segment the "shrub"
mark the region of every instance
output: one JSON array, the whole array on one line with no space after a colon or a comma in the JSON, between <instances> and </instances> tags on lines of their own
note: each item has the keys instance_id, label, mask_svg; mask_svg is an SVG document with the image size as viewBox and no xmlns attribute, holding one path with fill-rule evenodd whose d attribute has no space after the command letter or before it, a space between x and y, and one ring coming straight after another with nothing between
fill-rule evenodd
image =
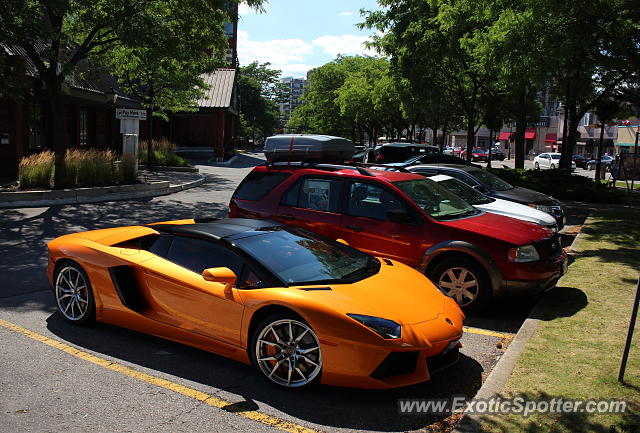
<instances>
[{"instance_id":1,"label":"shrub","mask_svg":"<svg viewBox=\"0 0 640 433\"><path fill-rule=\"evenodd\" d=\"M84 187L112 185L117 183L118 177L115 167L116 154L110 150L80 149L68 149L65 155L65 171L62 186L71 188L76 187ZM22 159L19 166L19 174L20 188L52 188L53 178L55 174L54 151L45 151L40 153L28 156Z\"/></svg>"},{"instance_id":2,"label":"shrub","mask_svg":"<svg viewBox=\"0 0 640 433\"><path fill-rule=\"evenodd\" d=\"M121 159L119 167L118 178L119 183L123 183L128 184L135 183L137 179L136 174L136 168L137 162L134 155L130 154L124 154Z\"/></svg>"},{"instance_id":3,"label":"shrub","mask_svg":"<svg viewBox=\"0 0 640 433\"><path fill-rule=\"evenodd\" d=\"M550 195L558 199L590 202L597 203L626 203L625 193L621 191L583 176L573 175L570 171L558 169L550 170L532 170L501 168L491 168L490 171L513 185L524 187Z\"/></svg>"},{"instance_id":4,"label":"shrub","mask_svg":"<svg viewBox=\"0 0 640 433\"><path fill-rule=\"evenodd\" d=\"M54 153L51 151L45 151L40 153L27 156L21 159L19 166L18 180L21 188L42 188L51 189L54 163Z\"/></svg>"},{"instance_id":5,"label":"shrub","mask_svg":"<svg viewBox=\"0 0 640 433\"><path fill-rule=\"evenodd\" d=\"M189 165L186 160L175 153L176 146L168 140L164 138L160 140L153 140L152 144L154 160L154 165L161 166L184 167ZM147 147L145 142L140 142L139 161L142 164L146 164L148 155Z\"/></svg>"}]
</instances>

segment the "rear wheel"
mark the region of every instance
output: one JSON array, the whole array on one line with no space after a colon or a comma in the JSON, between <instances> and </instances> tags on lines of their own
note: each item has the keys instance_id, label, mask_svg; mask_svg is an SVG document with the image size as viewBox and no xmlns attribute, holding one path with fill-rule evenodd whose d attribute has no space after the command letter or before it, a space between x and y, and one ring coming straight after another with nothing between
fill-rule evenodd
<instances>
[{"instance_id":1,"label":"rear wheel","mask_svg":"<svg viewBox=\"0 0 640 433\"><path fill-rule=\"evenodd\" d=\"M539 163L537 162L535 162L534 165L535 169L538 170L540 169Z\"/></svg>"},{"instance_id":2,"label":"rear wheel","mask_svg":"<svg viewBox=\"0 0 640 433\"><path fill-rule=\"evenodd\" d=\"M555 169L556 167L556 165L555 164L551 164L550 167L551 169Z\"/></svg>"},{"instance_id":3,"label":"rear wheel","mask_svg":"<svg viewBox=\"0 0 640 433\"><path fill-rule=\"evenodd\" d=\"M318 337L310 326L301 318L293 314L277 314L268 317L259 324L251 339L250 356L253 364L264 377L283 388L298 388L311 385L319 380L322 368L322 355Z\"/></svg>"},{"instance_id":4,"label":"rear wheel","mask_svg":"<svg viewBox=\"0 0 640 433\"><path fill-rule=\"evenodd\" d=\"M473 260L461 257L452 257L444 260L435 266L430 275L430 279L442 289L446 294L454 299L458 304L462 308L466 311L478 311L482 309L490 299L490 287L489 280L484 269Z\"/></svg>"},{"instance_id":5,"label":"rear wheel","mask_svg":"<svg viewBox=\"0 0 640 433\"><path fill-rule=\"evenodd\" d=\"M90 282L86 273L81 266L74 262L67 261L60 264L57 268L54 275L54 289L57 307L63 318L67 321L79 325L92 323L95 319L95 302Z\"/></svg>"}]
</instances>

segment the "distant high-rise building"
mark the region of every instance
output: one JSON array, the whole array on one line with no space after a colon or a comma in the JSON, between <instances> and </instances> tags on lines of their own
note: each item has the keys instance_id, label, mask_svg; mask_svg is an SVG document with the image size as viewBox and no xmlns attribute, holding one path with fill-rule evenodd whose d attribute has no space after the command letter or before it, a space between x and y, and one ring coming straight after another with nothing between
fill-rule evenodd
<instances>
[{"instance_id":1,"label":"distant high-rise building","mask_svg":"<svg viewBox=\"0 0 640 433\"><path fill-rule=\"evenodd\" d=\"M300 98L307 86L308 82L305 78L283 77L280 81L286 86L289 91L289 100L279 104L279 111L280 109L282 123L285 124L288 120L295 108L303 102Z\"/></svg>"}]
</instances>

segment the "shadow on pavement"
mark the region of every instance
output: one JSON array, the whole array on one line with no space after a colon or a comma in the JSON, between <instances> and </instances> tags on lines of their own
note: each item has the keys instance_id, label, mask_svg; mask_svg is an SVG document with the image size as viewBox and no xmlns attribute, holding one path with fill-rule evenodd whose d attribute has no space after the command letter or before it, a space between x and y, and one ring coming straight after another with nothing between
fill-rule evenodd
<instances>
[{"instance_id":1,"label":"shadow on pavement","mask_svg":"<svg viewBox=\"0 0 640 433\"><path fill-rule=\"evenodd\" d=\"M228 208L226 204L197 201L193 202L175 201L170 199L156 200L144 199L92 204L60 206L38 209L30 210L27 217L23 211L10 209L0 211L0 271L4 277L0 289L0 308L9 305L17 308L16 301L23 304L30 302L29 296L21 296L18 301L7 299L15 296L47 290L49 286L45 273L47 264L47 242L61 235L83 231L169 220L204 216L215 217L226 217Z\"/></svg>"},{"instance_id":2,"label":"shadow on pavement","mask_svg":"<svg viewBox=\"0 0 640 433\"><path fill-rule=\"evenodd\" d=\"M437 374L426 383L395 390L362 390L323 386L318 386L309 390L283 390L267 382L251 367L207 352L132 331L101 323L90 327L78 327L65 323L57 312L47 319L48 329L60 338L78 346L140 366L185 379L195 383L186 385L209 393L213 391L203 386L224 390L218 397L234 401L240 396L243 400L233 404L233 410L256 410L263 403L296 418L321 425L359 430L398 431L414 430L443 420L447 415L400 415L398 411L398 398L443 398L458 394L472 398L481 385L482 367L473 359L463 355L457 364ZM227 397L224 392L235 394Z\"/></svg>"},{"instance_id":3,"label":"shadow on pavement","mask_svg":"<svg viewBox=\"0 0 640 433\"><path fill-rule=\"evenodd\" d=\"M531 317L539 320L550 321L562 317L571 317L583 309L588 305L588 300L587 296L582 290L571 287L555 287L554 289L544 294L539 303L532 312Z\"/></svg>"}]
</instances>

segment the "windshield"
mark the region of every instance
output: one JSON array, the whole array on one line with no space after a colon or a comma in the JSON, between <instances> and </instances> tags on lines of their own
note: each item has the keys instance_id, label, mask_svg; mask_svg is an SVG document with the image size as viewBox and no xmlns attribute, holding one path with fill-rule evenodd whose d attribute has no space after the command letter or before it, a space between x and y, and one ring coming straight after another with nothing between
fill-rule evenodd
<instances>
[{"instance_id":1,"label":"windshield","mask_svg":"<svg viewBox=\"0 0 640 433\"><path fill-rule=\"evenodd\" d=\"M456 179L452 178L438 182L439 185L443 186L458 196L471 205L479 205L491 203L496 200L486 196L468 185Z\"/></svg>"},{"instance_id":2,"label":"windshield","mask_svg":"<svg viewBox=\"0 0 640 433\"><path fill-rule=\"evenodd\" d=\"M438 220L447 220L479 214L477 210L455 194L440 186L436 182L426 179L411 179L413 180L397 181L393 184L398 188L430 216Z\"/></svg>"},{"instance_id":3,"label":"windshield","mask_svg":"<svg viewBox=\"0 0 640 433\"><path fill-rule=\"evenodd\" d=\"M348 246L311 233L303 230L291 228L276 227L270 228L263 234L237 239L234 243L261 263L284 283L289 286L296 285L327 283L345 283L358 281L377 273L381 265L377 259Z\"/></svg>"},{"instance_id":4,"label":"windshield","mask_svg":"<svg viewBox=\"0 0 640 433\"><path fill-rule=\"evenodd\" d=\"M485 170L479 169L474 170L469 170L468 174L476 178L481 182L489 187L490 190L499 191L509 190L514 188L513 186L491 173Z\"/></svg>"}]
</instances>

